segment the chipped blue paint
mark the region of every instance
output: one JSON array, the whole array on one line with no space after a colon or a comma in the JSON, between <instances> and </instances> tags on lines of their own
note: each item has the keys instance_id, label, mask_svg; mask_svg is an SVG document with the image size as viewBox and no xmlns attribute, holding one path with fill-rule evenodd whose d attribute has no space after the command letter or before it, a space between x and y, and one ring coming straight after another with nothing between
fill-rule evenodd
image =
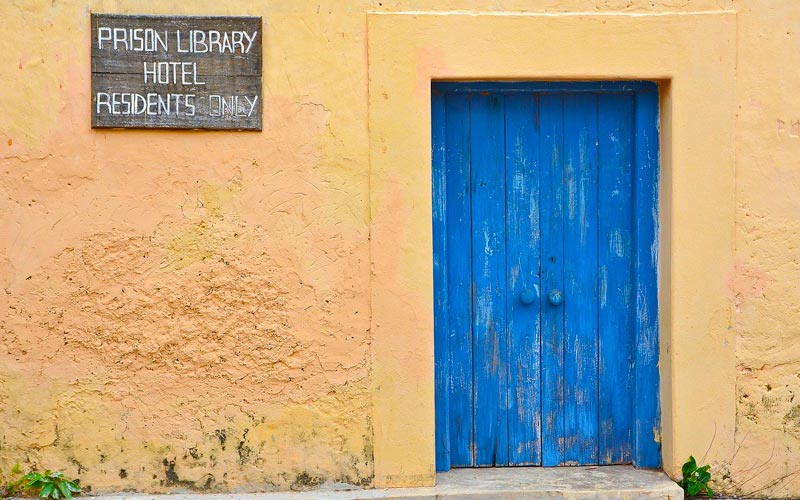
<instances>
[{"instance_id":1,"label":"chipped blue paint","mask_svg":"<svg viewBox=\"0 0 800 500\"><path fill-rule=\"evenodd\" d=\"M541 223L541 249L542 285L544 290L563 289L564 280L563 263L564 194L563 183L563 117L563 96L559 94L542 94L539 99L540 147L540 162L542 166L540 173L541 193L540 203ZM563 462L565 440L563 434L564 382L563 371L564 347L564 307L550 307L543 300L542 305L541 375L542 385L541 391L542 465L558 465Z\"/></svg>"},{"instance_id":2,"label":"chipped blue paint","mask_svg":"<svg viewBox=\"0 0 800 500\"><path fill-rule=\"evenodd\" d=\"M432 116L436 418L437 471L466 466L600 464L634 463L646 467L660 467L657 294L658 140L658 87L647 82L434 83ZM549 299L552 290L562 291L563 302Z\"/></svg>"},{"instance_id":3,"label":"chipped blue paint","mask_svg":"<svg viewBox=\"0 0 800 500\"><path fill-rule=\"evenodd\" d=\"M634 437L634 462L643 467L655 468L661 466L660 445L660 413L658 359L658 288L657 284L658 254L658 154L659 150L658 133L658 94L654 92L636 93L635 121L637 130L635 142L636 170L634 177L634 262L635 312L635 367L634 416L635 420Z\"/></svg>"},{"instance_id":4,"label":"chipped blue paint","mask_svg":"<svg viewBox=\"0 0 800 500\"><path fill-rule=\"evenodd\" d=\"M473 391L475 402L473 409L474 440L475 450L473 461L475 466L508 465L508 370L506 305L506 254L505 209L506 199L504 169L505 134L502 95L494 94L489 95L477 94L471 96L471 178L472 228L472 279L475 290L473 318Z\"/></svg>"},{"instance_id":5,"label":"chipped blue paint","mask_svg":"<svg viewBox=\"0 0 800 500\"><path fill-rule=\"evenodd\" d=\"M433 269L434 287L438 290L447 290L447 267L445 260L447 255L446 192L446 176L442 172L432 177L433 221L433 232L435 236L433 243L433 252L434 256ZM449 354L435 365L435 385L443 390L436 390L436 414L435 427L442 430L436 433L436 463L446 469L450 469L450 424L449 420L450 410L450 367ZM435 147L432 151L433 165L445 165L446 143L445 101L440 95L432 100L432 143ZM434 307L434 330L440 332L448 332L448 293L440 293L436 295ZM449 335L435 335L435 353L450 353Z\"/></svg>"},{"instance_id":6,"label":"chipped blue paint","mask_svg":"<svg viewBox=\"0 0 800 500\"><path fill-rule=\"evenodd\" d=\"M634 309L630 300L633 281L633 266L631 258L633 206L634 118L635 96L631 94L600 94L598 105L598 170L601 174L597 188L599 204L603 209L599 222L599 256L605 279L598 314L599 359L602 369L599 373L600 386L604 389L599 393L599 450L601 463L627 463L632 461L634 336L633 331Z\"/></svg>"},{"instance_id":7,"label":"chipped blue paint","mask_svg":"<svg viewBox=\"0 0 800 500\"><path fill-rule=\"evenodd\" d=\"M447 396L449 403L449 436L440 436L439 441L447 440L450 444L450 459L453 465L467 465L472 463L473 423L472 413L474 404L472 356L473 334L472 325L473 295L471 277L471 237L470 152L469 141L470 135L469 120L470 104L468 94L448 94L439 98L445 101L446 151L443 164L438 164L436 177L445 177L447 212L445 216L447 248L458 250L448 252L444 258L447 288L435 288L440 295L446 289L447 301L447 330L438 330L438 335L447 338L438 343L448 349L435 350L438 363L449 364L448 385L451 389Z\"/></svg>"},{"instance_id":8,"label":"chipped blue paint","mask_svg":"<svg viewBox=\"0 0 800 500\"><path fill-rule=\"evenodd\" d=\"M538 106L536 96L530 93L515 93L505 95L506 148L505 173L508 184L506 195L506 258L509 269L507 276L508 295L505 299L508 325L507 335L508 351L508 443L510 464L519 465L535 465L541 462L540 391L540 264L540 217L538 200L540 196L539 132L536 121Z\"/></svg>"},{"instance_id":9,"label":"chipped blue paint","mask_svg":"<svg viewBox=\"0 0 800 500\"><path fill-rule=\"evenodd\" d=\"M560 464L592 464L598 462L598 361L597 226L600 219L597 200L597 93L564 93L563 102L564 126L563 137L564 144L563 177L564 187L577 202L577 210L569 209L564 217L563 250L564 285L563 290L564 325L563 330L564 355L563 359L564 401L561 433L565 443Z\"/></svg>"}]
</instances>

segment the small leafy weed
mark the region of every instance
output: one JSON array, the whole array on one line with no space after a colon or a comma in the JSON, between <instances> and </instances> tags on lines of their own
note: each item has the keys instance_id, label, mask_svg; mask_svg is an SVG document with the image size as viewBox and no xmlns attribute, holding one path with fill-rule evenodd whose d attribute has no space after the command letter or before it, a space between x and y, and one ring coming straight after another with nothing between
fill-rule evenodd
<instances>
[{"instance_id":1,"label":"small leafy weed","mask_svg":"<svg viewBox=\"0 0 800 500\"><path fill-rule=\"evenodd\" d=\"M27 492L33 493L42 498L49 499L58 499L62 497L69 499L73 498L73 494L78 494L82 491L75 481L67 480L61 472L46 470L42 473L33 471L19 477L21 470L18 463L12 469L8 482L4 484L0 484L0 497L20 496Z\"/></svg>"},{"instance_id":2,"label":"small leafy weed","mask_svg":"<svg viewBox=\"0 0 800 500\"><path fill-rule=\"evenodd\" d=\"M695 496L702 493L709 497L713 497L713 490L707 485L711 478L710 465L705 465L699 468L694 457L690 456L688 460L682 465L682 478L678 483L689 496Z\"/></svg>"},{"instance_id":3,"label":"small leafy weed","mask_svg":"<svg viewBox=\"0 0 800 500\"><path fill-rule=\"evenodd\" d=\"M8 478L5 477L2 470L0 470L0 498L16 496L24 489L25 478L23 477L19 462L12 467Z\"/></svg>"}]
</instances>

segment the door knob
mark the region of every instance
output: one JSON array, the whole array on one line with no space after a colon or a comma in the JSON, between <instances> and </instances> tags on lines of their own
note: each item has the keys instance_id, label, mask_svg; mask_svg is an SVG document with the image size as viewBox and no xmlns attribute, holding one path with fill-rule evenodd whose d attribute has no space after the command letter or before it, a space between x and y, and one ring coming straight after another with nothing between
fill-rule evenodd
<instances>
[{"instance_id":1,"label":"door knob","mask_svg":"<svg viewBox=\"0 0 800 500\"><path fill-rule=\"evenodd\" d=\"M563 294L559 289L555 289L550 291L548 295L548 299L551 304L555 306L562 304L564 299Z\"/></svg>"},{"instance_id":2,"label":"door knob","mask_svg":"<svg viewBox=\"0 0 800 500\"><path fill-rule=\"evenodd\" d=\"M538 291L529 289L525 289L520 293L519 298L520 302L525 305L530 305L538 300Z\"/></svg>"}]
</instances>

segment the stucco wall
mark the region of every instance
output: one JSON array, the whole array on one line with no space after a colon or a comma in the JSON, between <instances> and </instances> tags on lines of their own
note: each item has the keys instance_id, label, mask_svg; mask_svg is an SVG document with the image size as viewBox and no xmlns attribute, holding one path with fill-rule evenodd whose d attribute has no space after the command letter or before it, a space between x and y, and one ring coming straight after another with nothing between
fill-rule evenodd
<instances>
[{"instance_id":1,"label":"stucco wall","mask_svg":"<svg viewBox=\"0 0 800 500\"><path fill-rule=\"evenodd\" d=\"M730 485L740 491L800 497L800 115L800 11L800 3L791 1L759 2L736 3L739 13L738 74L736 260L730 275L729 287L733 304L731 329L736 333L737 371L737 426L735 438L738 451L730 459Z\"/></svg>"},{"instance_id":2,"label":"stucco wall","mask_svg":"<svg viewBox=\"0 0 800 500\"><path fill-rule=\"evenodd\" d=\"M98 491L194 489L215 491L305 488L324 481L373 484L371 383L367 11L421 10L530 11L529 1L195 1L8 1L0 2L0 296L0 468L17 461L64 470ZM736 446L731 453L710 453L723 490L783 496L800 495L800 171L800 4L791 0L687 0L609 1L551 0L536 3L536 12L682 12L726 9L737 11L736 260L724 285L730 292L730 342L736 345ZM89 12L258 15L264 17L264 131L260 133L137 131L93 131L89 122L89 16ZM693 453L702 458L715 436L699 435ZM674 404L690 416L682 401L702 402L702 397L676 394ZM716 363L714 351L701 359L677 359L674 364Z\"/></svg>"}]
</instances>

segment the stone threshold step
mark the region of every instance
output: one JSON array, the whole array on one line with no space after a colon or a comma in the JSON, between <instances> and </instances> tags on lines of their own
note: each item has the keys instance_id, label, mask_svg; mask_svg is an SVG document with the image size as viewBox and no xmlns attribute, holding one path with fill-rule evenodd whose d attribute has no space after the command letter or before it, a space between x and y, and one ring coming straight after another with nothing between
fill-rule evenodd
<instances>
[{"instance_id":1,"label":"stone threshold step","mask_svg":"<svg viewBox=\"0 0 800 500\"><path fill-rule=\"evenodd\" d=\"M324 488L303 492L215 494L181 494L159 495L128 494L120 495L99 495L100 500L333 500L406 499L429 500L520 500L524 499L629 500L674 500L683 499L683 490L662 472L649 470L640 470L627 466L583 467L546 468L536 467L457 469L437 475L437 485L433 487L364 490L342 490L340 485L334 488Z\"/></svg>"}]
</instances>

